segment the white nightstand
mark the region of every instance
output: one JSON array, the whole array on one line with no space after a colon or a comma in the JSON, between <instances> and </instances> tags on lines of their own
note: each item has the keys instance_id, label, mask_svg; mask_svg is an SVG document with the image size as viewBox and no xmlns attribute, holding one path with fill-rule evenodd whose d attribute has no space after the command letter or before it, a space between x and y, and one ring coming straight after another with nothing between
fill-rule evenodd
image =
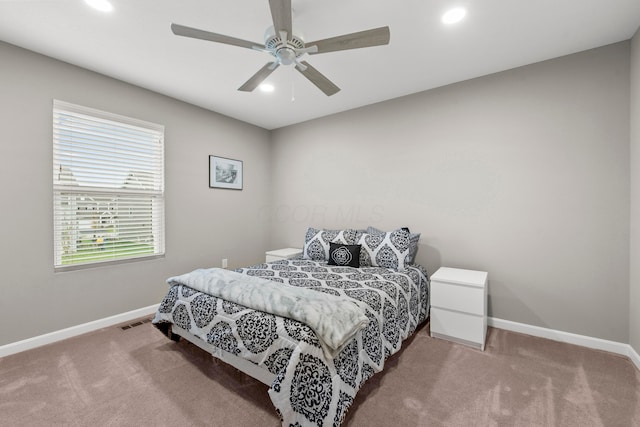
<instances>
[{"instance_id":1,"label":"white nightstand","mask_svg":"<svg viewBox=\"0 0 640 427\"><path fill-rule=\"evenodd\" d=\"M282 249L276 250L266 252L265 256L266 262L269 262L281 260L293 258L297 256L302 254L302 250L297 248L286 248Z\"/></svg>"},{"instance_id":2,"label":"white nightstand","mask_svg":"<svg viewBox=\"0 0 640 427\"><path fill-rule=\"evenodd\" d=\"M487 272L442 267L430 277L431 301L430 324L431 336L465 344L484 350L487 326L487 298L488 276Z\"/></svg>"}]
</instances>

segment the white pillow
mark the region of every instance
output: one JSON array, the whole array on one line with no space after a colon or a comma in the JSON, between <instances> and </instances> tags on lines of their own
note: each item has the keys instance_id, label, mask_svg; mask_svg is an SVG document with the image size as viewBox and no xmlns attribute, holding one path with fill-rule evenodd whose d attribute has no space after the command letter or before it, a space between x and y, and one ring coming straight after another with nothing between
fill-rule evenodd
<instances>
[{"instance_id":1,"label":"white pillow","mask_svg":"<svg viewBox=\"0 0 640 427\"><path fill-rule=\"evenodd\" d=\"M303 249L303 258L319 261L328 261L329 256L330 242L350 245L356 244L358 234L356 230L349 229L343 230L330 230L316 229L309 227L305 236L305 241Z\"/></svg>"},{"instance_id":2,"label":"white pillow","mask_svg":"<svg viewBox=\"0 0 640 427\"><path fill-rule=\"evenodd\" d=\"M405 261L406 264L413 264L415 261L415 257L417 253L418 249L418 244L421 234L422 233L414 233L410 232L409 236L410 240L409 253ZM372 234L383 234L386 232L369 225L366 231L367 233Z\"/></svg>"},{"instance_id":3,"label":"white pillow","mask_svg":"<svg viewBox=\"0 0 640 427\"><path fill-rule=\"evenodd\" d=\"M405 270L406 261L410 248L410 233L404 229L399 229L394 231L380 234L371 234L367 233L361 234L358 244L362 245L360 256L360 266L368 266L366 265Z\"/></svg>"}]
</instances>

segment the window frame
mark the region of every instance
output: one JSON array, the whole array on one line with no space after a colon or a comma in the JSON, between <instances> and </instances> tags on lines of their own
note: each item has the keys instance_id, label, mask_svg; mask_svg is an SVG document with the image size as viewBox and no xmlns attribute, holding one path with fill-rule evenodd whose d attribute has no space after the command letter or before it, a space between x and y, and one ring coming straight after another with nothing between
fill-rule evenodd
<instances>
[{"instance_id":1,"label":"window frame","mask_svg":"<svg viewBox=\"0 0 640 427\"><path fill-rule=\"evenodd\" d=\"M53 264L55 272L77 270L165 257L165 186L164 182L165 168L164 126L146 121L54 99L52 111L53 185ZM64 164L63 158L75 149L87 148L83 143L73 144L73 137L62 136L62 130L67 128L64 117L90 121L102 125L114 127L113 132L90 129L91 133L99 135L95 138L114 138L115 131L128 130L142 133L154 143L158 143L159 147L149 148L148 152L154 165L145 185L140 184L140 188L127 187L127 179L139 171L130 169L122 183L122 187L116 188L107 183L103 185L88 184L69 185L70 180L59 178L66 165L73 176L72 167ZM73 241L74 251L73 256L78 256L77 244L83 235L80 208L76 207L77 211L62 206L66 199L67 203L78 206L82 201L88 205L94 204L97 208L102 203L115 208L114 227L130 226L137 221L132 218L141 213L149 212L150 225L134 225L132 231L139 232L149 229L147 238L151 238L153 253L136 253L125 255L126 250L117 250L113 247L99 260L99 251L89 250L89 261L76 260L71 263L64 263L64 245L69 240ZM116 171L114 160L109 157L122 152L122 147L115 143L112 148L105 150L105 157L95 157L102 167L93 166L84 166L98 177L100 173L95 171L106 169L110 174ZM129 219L119 220L121 210L128 208L132 212ZM64 236L63 226L69 227L70 222L72 230L69 235ZM107 162L112 169L104 168ZM67 216L72 216L73 220L69 221ZM103 237L100 243L108 241ZM126 139L125 146L131 142ZM73 145L73 149L64 146ZM84 201L88 197L93 201ZM102 229L97 228L98 235ZM120 243L132 244L130 241Z\"/></svg>"}]
</instances>

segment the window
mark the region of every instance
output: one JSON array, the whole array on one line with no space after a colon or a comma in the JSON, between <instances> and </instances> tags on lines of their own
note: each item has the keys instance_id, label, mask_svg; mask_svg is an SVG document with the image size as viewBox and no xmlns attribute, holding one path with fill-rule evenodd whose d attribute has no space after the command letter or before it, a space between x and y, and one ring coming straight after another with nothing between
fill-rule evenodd
<instances>
[{"instance_id":1,"label":"window","mask_svg":"<svg viewBox=\"0 0 640 427\"><path fill-rule=\"evenodd\" d=\"M164 255L164 127L159 125L54 100L53 109L53 142L54 266L57 271L119 260L127 260Z\"/></svg>"}]
</instances>

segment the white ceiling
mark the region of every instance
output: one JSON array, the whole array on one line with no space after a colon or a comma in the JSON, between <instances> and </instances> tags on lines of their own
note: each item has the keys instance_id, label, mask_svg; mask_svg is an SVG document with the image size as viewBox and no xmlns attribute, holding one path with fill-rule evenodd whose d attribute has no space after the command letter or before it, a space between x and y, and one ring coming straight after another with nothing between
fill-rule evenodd
<instances>
[{"instance_id":1,"label":"white ceiling","mask_svg":"<svg viewBox=\"0 0 640 427\"><path fill-rule=\"evenodd\" d=\"M272 24L268 0L111 0L115 9L107 15L91 9L81 0L0 0L0 40L38 52L268 129L272 129L503 70L629 39L640 26L640 0L313 0L292 0L295 26L307 41L316 40L387 25L391 34L390 45L316 55L304 58L343 90L328 98L291 67L280 67L266 80L277 88L274 92L240 92L235 90L272 58L267 54L238 47L175 36L170 30L171 22L261 43L266 29ZM461 5L468 9L466 18L459 24L447 26L440 22L442 13L451 7Z\"/></svg>"}]
</instances>

